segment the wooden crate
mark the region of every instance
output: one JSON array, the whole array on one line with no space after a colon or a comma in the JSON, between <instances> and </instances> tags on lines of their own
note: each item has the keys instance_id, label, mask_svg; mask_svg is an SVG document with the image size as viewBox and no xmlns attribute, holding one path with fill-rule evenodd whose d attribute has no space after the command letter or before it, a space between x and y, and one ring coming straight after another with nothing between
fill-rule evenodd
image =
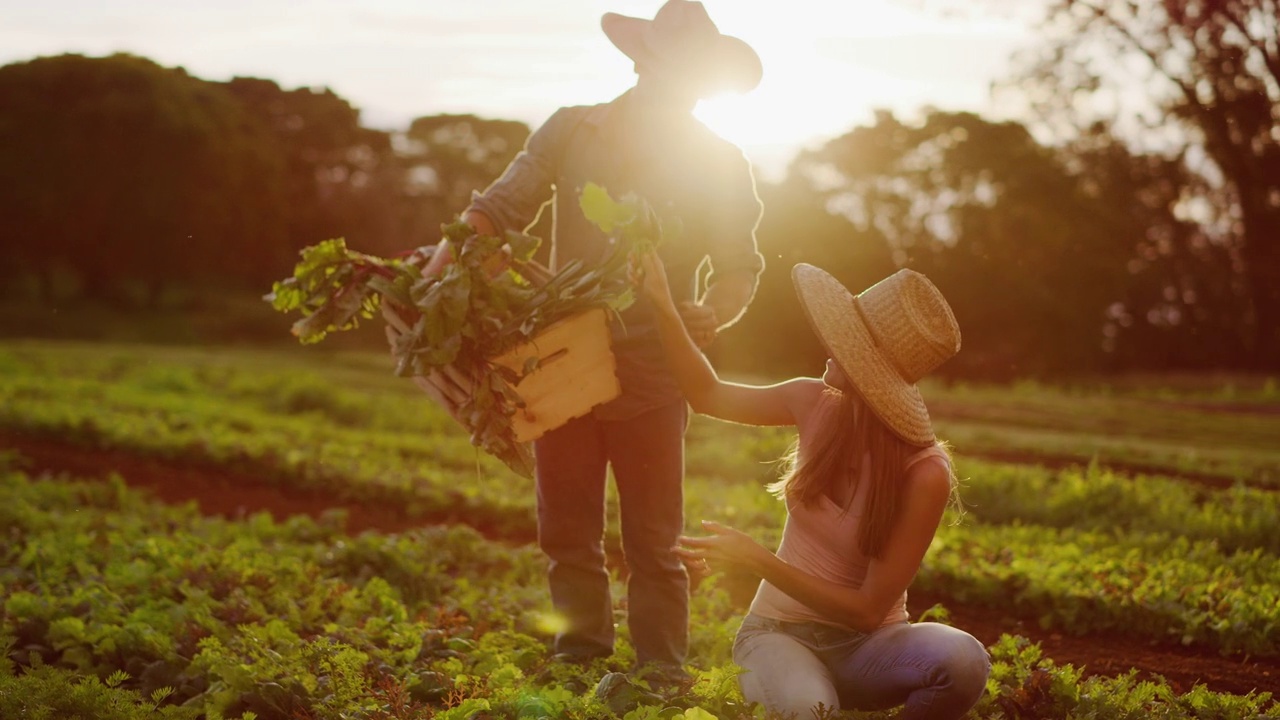
<instances>
[{"instance_id":1,"label":"wooden crate","mask_svg":"<svg viewBox=\"0 0 1280 720\"><path fill-rule=\"evenodd\" d=\"M618 397L621 391L616 375L616 362L610 346L610 333L606 310L593 309L561 321L547 328L528 342L495 359L496 363L521 373L529 358L538 358L540 367L522 379L515 389L527 405L517 411L512 420L518 442L531 441L577 417L584 415L596 406Z\"/></svg>"}]
</instances>

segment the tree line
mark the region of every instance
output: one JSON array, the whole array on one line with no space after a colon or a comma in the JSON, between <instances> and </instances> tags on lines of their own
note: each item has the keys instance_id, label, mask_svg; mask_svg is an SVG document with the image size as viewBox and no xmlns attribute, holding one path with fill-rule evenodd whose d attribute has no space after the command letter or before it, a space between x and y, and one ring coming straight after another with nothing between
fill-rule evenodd
<instances>
[{"instance_id":1,"label":"tree line","mask_svg":"<svg viewBox=\"0 0 1280 720\"><path fill-rule=\"evenodd\" d=\"M1046 60L1028 67L1026 86L1048 118L1074 131L1047 141L1034 122L997 121L969 113L928 110L909 123L888 112L794 159L783 181L759 185L766 212L757 236L767 263L755 304L713 349L722 365L743 371L813 371L822 352L808 332L790 288L789 269L797 262L812 262L859 289L905 265L926 273L951 300L964 333L964 351L945 368L952 376L998 378L1120 371L1219 370L1273 371L1280 368L1280 67L1273 37L1253 40L1223 15L1221 32L1188 32L1186 41L1210 44L1217 54L1195 51L1188 91L1152 98L1184 141L1173 149L1142 150L1104 117L1076 118L1044 88L1100 86ZM434 241L470 196L498 176L531 132L524 123L462 115L424 116L397 132L365 128L357 108L328 89L285 89L269 79L204 80L140 57L121 54L98 58L65 54L0 67L0 292L46 302L80 299L129 307L157 306L176 292L258 293L291 270L299 249L329 237L344 237L357 249L386 256ZM1065 48L1085 32L1131 40L1139 31L1115 34L1123 20L1081 13L1079 2L1065 2L1060 10L1079 22L1059 39ZM1166 11L1166 20L1214 27L1212 3L1192 19ZM1185 70L1169 49L1168 66Z\"/></svg>"}]
</instances>

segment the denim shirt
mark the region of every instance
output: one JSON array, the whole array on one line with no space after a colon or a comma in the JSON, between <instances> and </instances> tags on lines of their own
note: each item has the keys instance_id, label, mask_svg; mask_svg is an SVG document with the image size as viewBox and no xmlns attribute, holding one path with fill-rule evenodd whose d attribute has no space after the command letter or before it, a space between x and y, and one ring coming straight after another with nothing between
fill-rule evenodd
<instances>
[{"instance_id":1,"label":"denim shirt","mask_svg":"<svg viewBox=\"0 0 1280 720\"><path fill-rule=\"evenodd\" d=\"M675 302L696 298L703 262L709 264L708 287L726 274L748 274L755 283L765 264L757 249L755 231L762 213L750 164L739 148L717 136L689 114L646 119L646 111L630 91L609 103L559 108L533 135L500 177L482 192L474 192L469 210L481 212L493 222L499 232L529 228L546 202L552 202L553 233L550 260L553 271L574 258L587 263L599 262L609 247L609 239L584 217L578 203L580 190L590 181L604 187L615 199L632 191L649 202L661 215L678 217L682 226L678 238L664 241L659 247ZM625 420L680 399L681 392L665 361L650 303L642 297L612 322L612 341L622 395L592 411L599 420Z\"/></svg>"}]
</instances>

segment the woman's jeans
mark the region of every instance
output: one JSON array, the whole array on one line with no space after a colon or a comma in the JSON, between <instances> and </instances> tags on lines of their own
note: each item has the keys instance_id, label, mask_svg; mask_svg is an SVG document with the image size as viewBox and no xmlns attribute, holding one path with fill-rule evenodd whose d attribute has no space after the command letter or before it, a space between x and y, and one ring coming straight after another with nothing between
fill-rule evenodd
<instances>
[{"instance_id":1,"label":"woman's jeans","mask_svg":"<svg viewBox=\"0 0 1280 720\"><path fill-rule=\"evenodd\" d=\"M606 656L613 652L615 634L613 608L603 542L606 523L606 469L612 468L617 489L623 550L630 573L627 583L628 625L638 662L682 666L687 652L689 582L685 567L673 549L683 528L684 433L689 419L684 399L625 421L596 420L590 413L548 433L535 442L539 545L550 560L548 577L553 605L568 625L555 639L555 652L583 658Z\"/></svg>"},{"instance_id":2,"label":"woman's jeans","mask_svg":"<svg viewBox=\"0 0 1280 720\"><path fill-rule=\"evenodd\" d=\"M868 634L810 622L784 622L748 614L743 621L734 644L734 662L746 671L739 678L744 697L779 713L792 713L797 720L809 720L819 702L829 708L861 710L883 710L904 704L900 718L940 720L962 718L983 694L990 669L990 657L981 643L963 631L936 623L903 623L886 626Z\"/></svg>"}]
</instances>

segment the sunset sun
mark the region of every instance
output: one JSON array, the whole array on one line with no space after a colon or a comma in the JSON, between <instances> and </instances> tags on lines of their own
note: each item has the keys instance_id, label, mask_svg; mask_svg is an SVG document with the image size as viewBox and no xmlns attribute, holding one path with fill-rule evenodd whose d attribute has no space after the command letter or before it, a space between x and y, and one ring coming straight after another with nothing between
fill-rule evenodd
<instances>
[{"instance_id":1,"label":"sunset sun","mask_svg":"<svg viewBox=\"0 0 1280 720\"><path fill-rule=\"evenodd\" d=\"M860 36L838 39L799 19L759 15L735 6L724 6L721 31L745 39L760 55L765 74L758 88L744 95L721 95L701 102L695 115L718 134L742 147L753 159L796 149L843 133L871 119L872 108L909 102L912 92L894 73L893 66L903 54L937 60L937 53L919 39L919 19L892 5L868 4L855 8L831 8L833 26L856 28ZM892 52L879 55L865 51L867 47L892 47Z\"/></svg>"}]
</instances>

